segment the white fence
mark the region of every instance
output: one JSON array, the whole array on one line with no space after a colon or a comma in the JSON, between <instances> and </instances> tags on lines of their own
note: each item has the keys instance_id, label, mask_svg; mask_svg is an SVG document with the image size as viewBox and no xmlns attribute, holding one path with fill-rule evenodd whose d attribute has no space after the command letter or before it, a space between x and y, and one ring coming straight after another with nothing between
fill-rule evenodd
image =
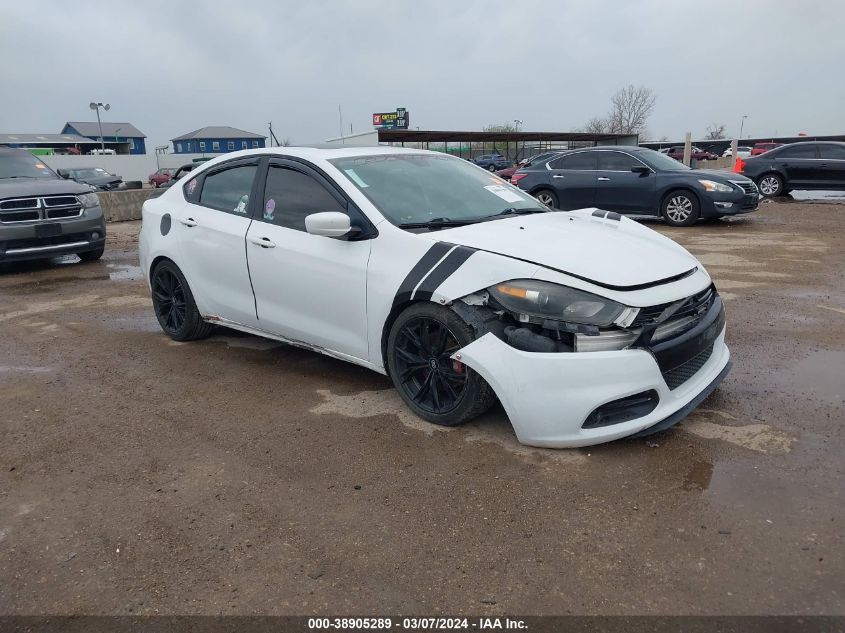
<instances>
[{"instance_id":1,"label":"white fence","mask_svg":"<svg viewBox=\"0 0 845 633\"><path fill-rule=\"evenodd\" d=\"M146 183L150 175L160 167L176 168L183 164L191 162L194 158L207 157L214 157L218 154L161 154L157 165L155 153L145 155L55 155L39 156L48 166L54 169L68 169L90 167L100 167L111 173L121 176L126 181L141 181Z\"/></svg>"}]
</instances>

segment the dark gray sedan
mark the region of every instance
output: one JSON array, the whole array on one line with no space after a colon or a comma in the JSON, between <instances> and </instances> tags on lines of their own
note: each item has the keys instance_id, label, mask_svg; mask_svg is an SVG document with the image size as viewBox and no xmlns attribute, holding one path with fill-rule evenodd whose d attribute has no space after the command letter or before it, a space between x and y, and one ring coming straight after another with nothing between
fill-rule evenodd
<instances>
[{"instance_id":1,"label":"dark gray sedan","mask_svg":"<svg viewBox=\"0 0 845 633\"><path fill-rule=\"evenodd\" d=\"M629 215L660 216L673 226L688 226L703 218L713 218L751 212L757 209L760 197L753 180L738 174L711 170L694 170L673 159L652 150L631 146L608 146L566 151L547 161L536 163L517 171L511 178L511 183L530 193L548 206L565 210L593 207Z\"/></svg>"}]
</instances>

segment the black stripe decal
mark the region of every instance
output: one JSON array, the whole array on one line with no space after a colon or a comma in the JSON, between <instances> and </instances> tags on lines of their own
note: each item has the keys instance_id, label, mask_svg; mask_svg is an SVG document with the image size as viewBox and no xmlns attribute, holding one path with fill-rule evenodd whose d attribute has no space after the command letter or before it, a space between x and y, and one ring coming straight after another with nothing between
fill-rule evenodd
<instances>
[{"instance_id":1,"label":"black stripe decal","mask_svg":"<svg viewBox=\"0 0 845 633\"><path fill-rule=\"evenodd\" d=\"M393 305L406 302L410 299L414 290L423 278L448 251L454 247L454 245L446 242L436 242L413 267L401 284L394 299Z\"/></svg>"},{"instance_id":2,"label":"black stripe decal","mask_svg":"<svg viewBox=\"0 0 845 633\"><path fill-rule=\"evenodd\" d=\"M475 249L464 246L458 246L426 277L413 296L414 300L430 300L435 290L459 268L465 262L476 252Z\"/></svg>"}]
</instances>

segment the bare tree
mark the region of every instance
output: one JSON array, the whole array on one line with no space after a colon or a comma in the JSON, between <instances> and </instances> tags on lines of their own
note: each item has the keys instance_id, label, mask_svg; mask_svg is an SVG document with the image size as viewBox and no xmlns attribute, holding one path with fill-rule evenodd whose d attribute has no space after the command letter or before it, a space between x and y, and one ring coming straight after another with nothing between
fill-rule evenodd
<instances>
[{"instance_id":1,"label":"bare tree","mask_svg":"<svg viewBox=\"0 0 845 633\"><path fill-rule=\"evenodd\" d=\"M609 124L607 119L603 117L592 117L579 131L586 133L599 134L607 133L609 129Z\"/></svg>"},{"instance_id":2,"label":"bare tree","mask_svg":"<svg viewBox=\"0 0 845 633\"><path fill-rule=\"evenodd\" d=\"M714 123L706 128L705 140L717 140L725 138L726 126L725 124L718 124Z\"/></svg>"},{"instance_id":3,"label":"bare tree","mask_svg":"<svg viewBox=\"0 0 845 633\"><path fill-rule=\"evenodd\" d=\"M611 98L611 109L606 117L593 117L580 130L584 132L597 134L606 133L647 135L646 124L655 106L656 100L656 95L651 89L644 86L637 87L632 84L618 90Z\"/></svg>"},{"instance_id":4,"label":"bare tree","mask_svg":"<svg viewBox=\"0 0 845 633\"><path fill-rule=\"evenodd\" d=\"M618 134L636 134L644 132L648 120L656 104L656 95L651 89L644 86L635 87L632 83L616 92L611 98L611 110L608 116L608 125L610 132Z\"/></svg>"},{"instance_id":5,"label":"bare tree","mask_svg":"<svg viewBox=\"0 0 845 633\"><path fill-rule=\"evenodd\" d=\"M291 141L289 137L284 137L280 143L280 146L285 147L291 146Z\"/></svg>"}]
</instances>

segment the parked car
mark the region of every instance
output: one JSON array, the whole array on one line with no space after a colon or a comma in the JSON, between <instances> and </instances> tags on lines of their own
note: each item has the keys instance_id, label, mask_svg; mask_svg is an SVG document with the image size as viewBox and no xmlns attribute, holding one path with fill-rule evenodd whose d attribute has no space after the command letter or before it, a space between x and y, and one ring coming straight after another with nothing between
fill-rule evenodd
<instances>
[{"instance_id":1,"label":"parked car","mask_svg":"<svg viewBox=\"0 0 845 633\"><path fill-rule=\"evenodd\" d=\"M495 174L505 180L509 181L514 173L519 169L526 167L535 162L557 155L562 150L556 150L558 151L547 152L530 157L521 160L515 165L495 172Z\"/></svg>"},{"instance_id":2,"label":"parked car","mask_svg":"<svg viewBox=\"0 0 845 633\"><path fill-rule=\"evenodd\" d=\"M764 142L760 143L755 143L751 151L751 156L756 156L767 152L773 149L783 146L783 143L771 142Z\"/></svg>"},{"instance_id":3,"label":"parked car","mask_svg":"<svg viewBox=\"0 0 845 633\"><path fill-rule=\"evenodd\" d=\"M703 150L695 146L692 146L690 156L691 160L714 160L718 158L716 154ZM676 146L669 149L666 153L667 156L682 162L684 155L684 146Z\"/></svg>"},{"instance_id":4,"label":"parked car","mask_svg":"<svg viewBox=\"0 0 845 633\"><path fill-rule=\"evenodd\" d=\"M783 195L793 189L806 190L845 190L845 142L819 142L799 142L781 146L765 153L745 160L742 173L756 182L762 195L768 197Z\"/></svg>"},{"instance_id":5,"label":"parked car","mask_svg":"<svg viewBox=\"0 0 845 633\"><path fill-rule=\"evenodd\" d=\"M149 176L148 181L154 188L158 188L165 183L169 182L175 170L168 168L161 168Z\"/></svg>"},{"instance_id":6,"label":"parked car","mask_svg":"<svg viewBox=\"0 0 845 633\"><path fill-rule=\"evenodd\" d=\"M490 171L494 171L511 166L511 162L503 156L499 154L489 154L480 156L472 160L473 163Z\"/></svg>"},{"instance_id":7,"label":"parked car","mask_svg":"<svg viewBox=\"0 0 845 633\"><path fill-rule=\"evenodd\" d=\"M82 167L78 168L57 169L57 173L63 178L75 180L77 182L89 185L95 190L108 191L124 188L122 177L110 173L104 169L97 167Z\"/></svg>"},{"instance_id":8,"label":"parked car","mask_svg":"<svg viewBox=\"0 0 845 633\"><path fill-rule=\"evenodd\" d=\"M437 153L393 147L325 149L283 147L257 150L202 166L158 197L144 202L139 261L150 286L154 313L164 333L178 342L202 338L221 325L320 352L389 375L407 407L432 424L457 425L479 415L500 399L521 443L551 447L582 446L665 429L685 416L718 385L730 369L722 302L704 266L678 244L620 215L591 209L555 214L532 197L506 183L497 184L467 161Z\"/></svg>"},{"instance_id":9,"label":"parked car","mask_svg":"<svg viewBox=\"0 0 845 633\"><path fill-rule=\"evenodd\" d=\"M198 163L192 162L182 165L173 172L170 179L158 185L158 188L168 188L183 177L183 176L192 171L198 166Z\"/></svg>"},{"instance_id":10,"label":"parked car","mask_svg":"<svg viewBox=\"0 0 845 633\"><path fill-rule=\"evenodd\" d=\"M747 158L751 156L752 147L747 146L737 146L737 156L741 158ZM730 146L723 152L722 157L732 157L733 153Z\"/></svg>"},{"instance_id":11,"label":"parked car","mask_svg":"<svg viewBox=\"0 0 845 633\"><path fill-rule=\"evenodd\" d=\"M660 216L673 226L690 226L700 219L752 212L758 208L759 196L754 182L744 176L728 172L691 169L666 155L649 149L631 146L609 146L563 152L552 160L536 163L515 173L510 182L528 192L550 207L567 210L594 206L604 210L635 215Z\"/></svg>"},{"instance_id":12,"label":"parked car","mask_svg":"<svg viewBox=\"0 0 845 633\"><path fill-rule=\"evenodd\" d=\"M102 256L105 244L106 228L98 197L89 186L61 178L39 159L26 151L0 147L0 263L23 260L47 258L57 255L76 254L84 261L96 260Z\"/></svg>"}]
</instances>

